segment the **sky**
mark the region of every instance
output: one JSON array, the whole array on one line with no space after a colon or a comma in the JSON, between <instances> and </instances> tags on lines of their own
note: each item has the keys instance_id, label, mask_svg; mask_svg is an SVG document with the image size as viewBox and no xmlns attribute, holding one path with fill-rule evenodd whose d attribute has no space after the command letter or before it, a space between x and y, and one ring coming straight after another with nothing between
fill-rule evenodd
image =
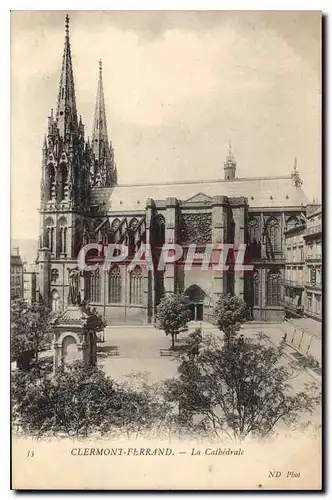
<instances>
[{"instance_id":1,"label":"sky","mask_svg":"<svg viewBox=\"0 0 332 500\"><path fill-rule=\"evenodd\" d=\"M305 192L310 200L321 197L321 20L319 12L245 11L69 11L71 44L78 111L85 125L86 136L90 137L96 96L99 58L103 60L103 76L109 138L114 144L119 184L223 178L223 164L230 142L237 161L237 177L243 177L290 174L296 157ZM47 117L56 104L63 50L65 11L17 11L11 13L11 224L12 238L37 238L39 230L38 210L40 191L42 144L47 128Z\"/></svg>"}]
</instances>

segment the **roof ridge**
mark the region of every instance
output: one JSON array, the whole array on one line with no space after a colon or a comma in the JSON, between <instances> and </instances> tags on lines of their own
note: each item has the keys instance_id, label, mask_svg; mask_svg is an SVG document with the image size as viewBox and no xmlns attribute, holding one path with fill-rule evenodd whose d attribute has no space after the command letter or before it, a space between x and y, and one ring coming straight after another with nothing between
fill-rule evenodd
<instances>
[{"instance_id":1,"label":"roof ridge","mask_svg":"<svg viewBox=\"0 0 332 500\"><path fill-rule=\"evenodd\" d=\"M180 181L150 182L137 183L125 184L118 184L116 187L120 188L123 187L154 186L175 185L201 184L216 183L222 183L229 184L234 182L235 183L239 181L246 181L269 180L273 181L276 180L291 180L291 175L285 175L283 176L272 176L250 177L242 177L236 178L232 180L216 179L205 179L185 181L186 180ZM100 187L96 189L101 189Z\"/></svg>"}]
</instances>

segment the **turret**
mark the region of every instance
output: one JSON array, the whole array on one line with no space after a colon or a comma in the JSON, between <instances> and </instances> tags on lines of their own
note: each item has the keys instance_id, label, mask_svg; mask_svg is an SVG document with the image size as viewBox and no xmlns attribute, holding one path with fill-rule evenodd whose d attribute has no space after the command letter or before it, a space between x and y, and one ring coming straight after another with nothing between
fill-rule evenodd
<instances>
[{"instance_id":1,"label":"turret","mask_svg":"<svg viewBox=\"0 0 332 500\"><path fill-rule=\"evenodd\" d=\"M225 180L233 180L235 179L236 171L236 161L231 149L231 144L229 144L229 149L227 157L226 155L226 160L224 163L224 176Z\"/></svg>"}]
</instances>

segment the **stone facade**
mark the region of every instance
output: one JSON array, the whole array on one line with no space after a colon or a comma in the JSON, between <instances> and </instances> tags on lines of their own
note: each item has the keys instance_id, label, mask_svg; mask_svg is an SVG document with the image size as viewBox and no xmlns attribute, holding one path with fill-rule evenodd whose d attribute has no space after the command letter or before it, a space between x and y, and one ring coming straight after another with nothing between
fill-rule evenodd
<instances>
[{"instance_id":1,"label":"stone facade","mask_svg":"<svg viewBox=\"0 0 332 500\"><path fill-rule=\"evenodd\" d=\"M223 175L219 179L155 184L118 185L113 147L108 141L101 69L100 65L92 144L85 141L82 121L77 118L76 103L69 37L69 25L67 20L66 25L65 46L56 113L51 112L43 148L40 220L40 230L38 287L40 295L57 312L67 307L69 290L68 271L77 268L78 251L89 242L100 246L91 256L95 262L103 260L106 244L121 243L128 245L131 255L144 243L150 244L153 251L153 268L149 269L145 262L133 268L128 261L113 266L105 272L80 272L80 297L95 307L109 323L142 323L154 321L156 307L164 293L184 292L191 299L194 318L210 320L214 303L221 294L234 293L244 298L250 306L254 318L261 320L281 320L284 316L284 275L285 271L284 232L289 222L306 214L306 201L296 167L290 176L240 178L236 176L236 162L230 146L223 169ZM253 273L239 270L219 271L211 267L203 271L197 265L187 270L183 261L167 264L165 271L158 270L158 259L163 243L178 243L187 254L190 245L197 244L196 255L204 253L207 245L233 244L237 249L241 243L248 246L246 256L254 266Z\"/></svg>"}]
</instances>

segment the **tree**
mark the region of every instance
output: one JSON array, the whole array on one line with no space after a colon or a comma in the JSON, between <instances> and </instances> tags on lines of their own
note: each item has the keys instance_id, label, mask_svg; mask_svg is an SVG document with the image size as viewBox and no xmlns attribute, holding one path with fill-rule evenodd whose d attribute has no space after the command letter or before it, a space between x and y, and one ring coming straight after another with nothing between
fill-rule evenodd
<instances>
[{"instance_id":1,"label":"tree","mask_svg":"<svg viewBox=\"0 0 332 500\"><path fill-rule=\"evenodd\" d=\"M18 367L25 370L30 369L32 360L38 361L38 353L50 347L52 335L52 331L51 318L49 310L44 303L39 302L29 306L22 299L12 300L11 307L11 356L13 361L17 361Z\"/></svg>"},{"instance_id":2,"label":"tree","mask_svg":"<svg viewBox=\"0 0 332 500\"><path fill-rule=\"evenodd\" d=\"M192 417L195 415L201 418L200 424L206 429L220 437L225 434L234 439L243 439L250 434L261 437L265 437L272 433L281 419L289 425L297 420L302 413L313 413L320 399L317 388L310 388L313 392L295 391L290 384L293 372L282 360L283 352L282 348L268 347L260 342L255 342L243 336L233 338L231 345L216 336L200 338L196 335L196 349L193 348L194 337L187 353L182 355L178 370L180 377L167 382L167 393L170 401L177 402L188 428L193 428Z\"/></svg>"},{"instance_id":3,"label":"tree","mask_svg":"<svg viewBox=\"0 0 332 500\"><path fill-rule=\"evenodd\" d=\"M124 387L118 385L101 370L95 367L86 368L80 361L67 366L65 370L60 370L54 377L46 376L40 379L36 375L35 370L21 373L17 371L12 376L12 395L13 421L24 433L37 436L58 435L66 435L72 437L86 437L94 433L105 434L116 430L127 433L131 431L137 432L149 427L153 424L157 414L162 415L166 412L158 411L160 404L155 399L155 394L149 394Z\"/></svg>"},{"instance_id":4,"label":"tree","mask_svg":"<svg viewBox=\"0 0 332 500\"><path fill-rule=\"evenodd\" d=\"M217 326L224 333L228 347L234 338L235 338L243 323L249 318L249 311L245 302L238 296L228 294L220 297L215 306L214 311L214 315Z\"/></svg>"},{"instance_id":5,"label":"tree","mask_svg":"<svg viewBox=\"0 0 332 500\"><path fill-rule=\"evenodd\" d=\"M159 328L165 332L166 336L171 334L172 342L172 348L174 349L174 342L177 335L188 330L187 324L191 318L191 313L188 300L184 295L166 294L161 300L157 308L157 312L156 316Z\"/></svg>"}]
</instances>

